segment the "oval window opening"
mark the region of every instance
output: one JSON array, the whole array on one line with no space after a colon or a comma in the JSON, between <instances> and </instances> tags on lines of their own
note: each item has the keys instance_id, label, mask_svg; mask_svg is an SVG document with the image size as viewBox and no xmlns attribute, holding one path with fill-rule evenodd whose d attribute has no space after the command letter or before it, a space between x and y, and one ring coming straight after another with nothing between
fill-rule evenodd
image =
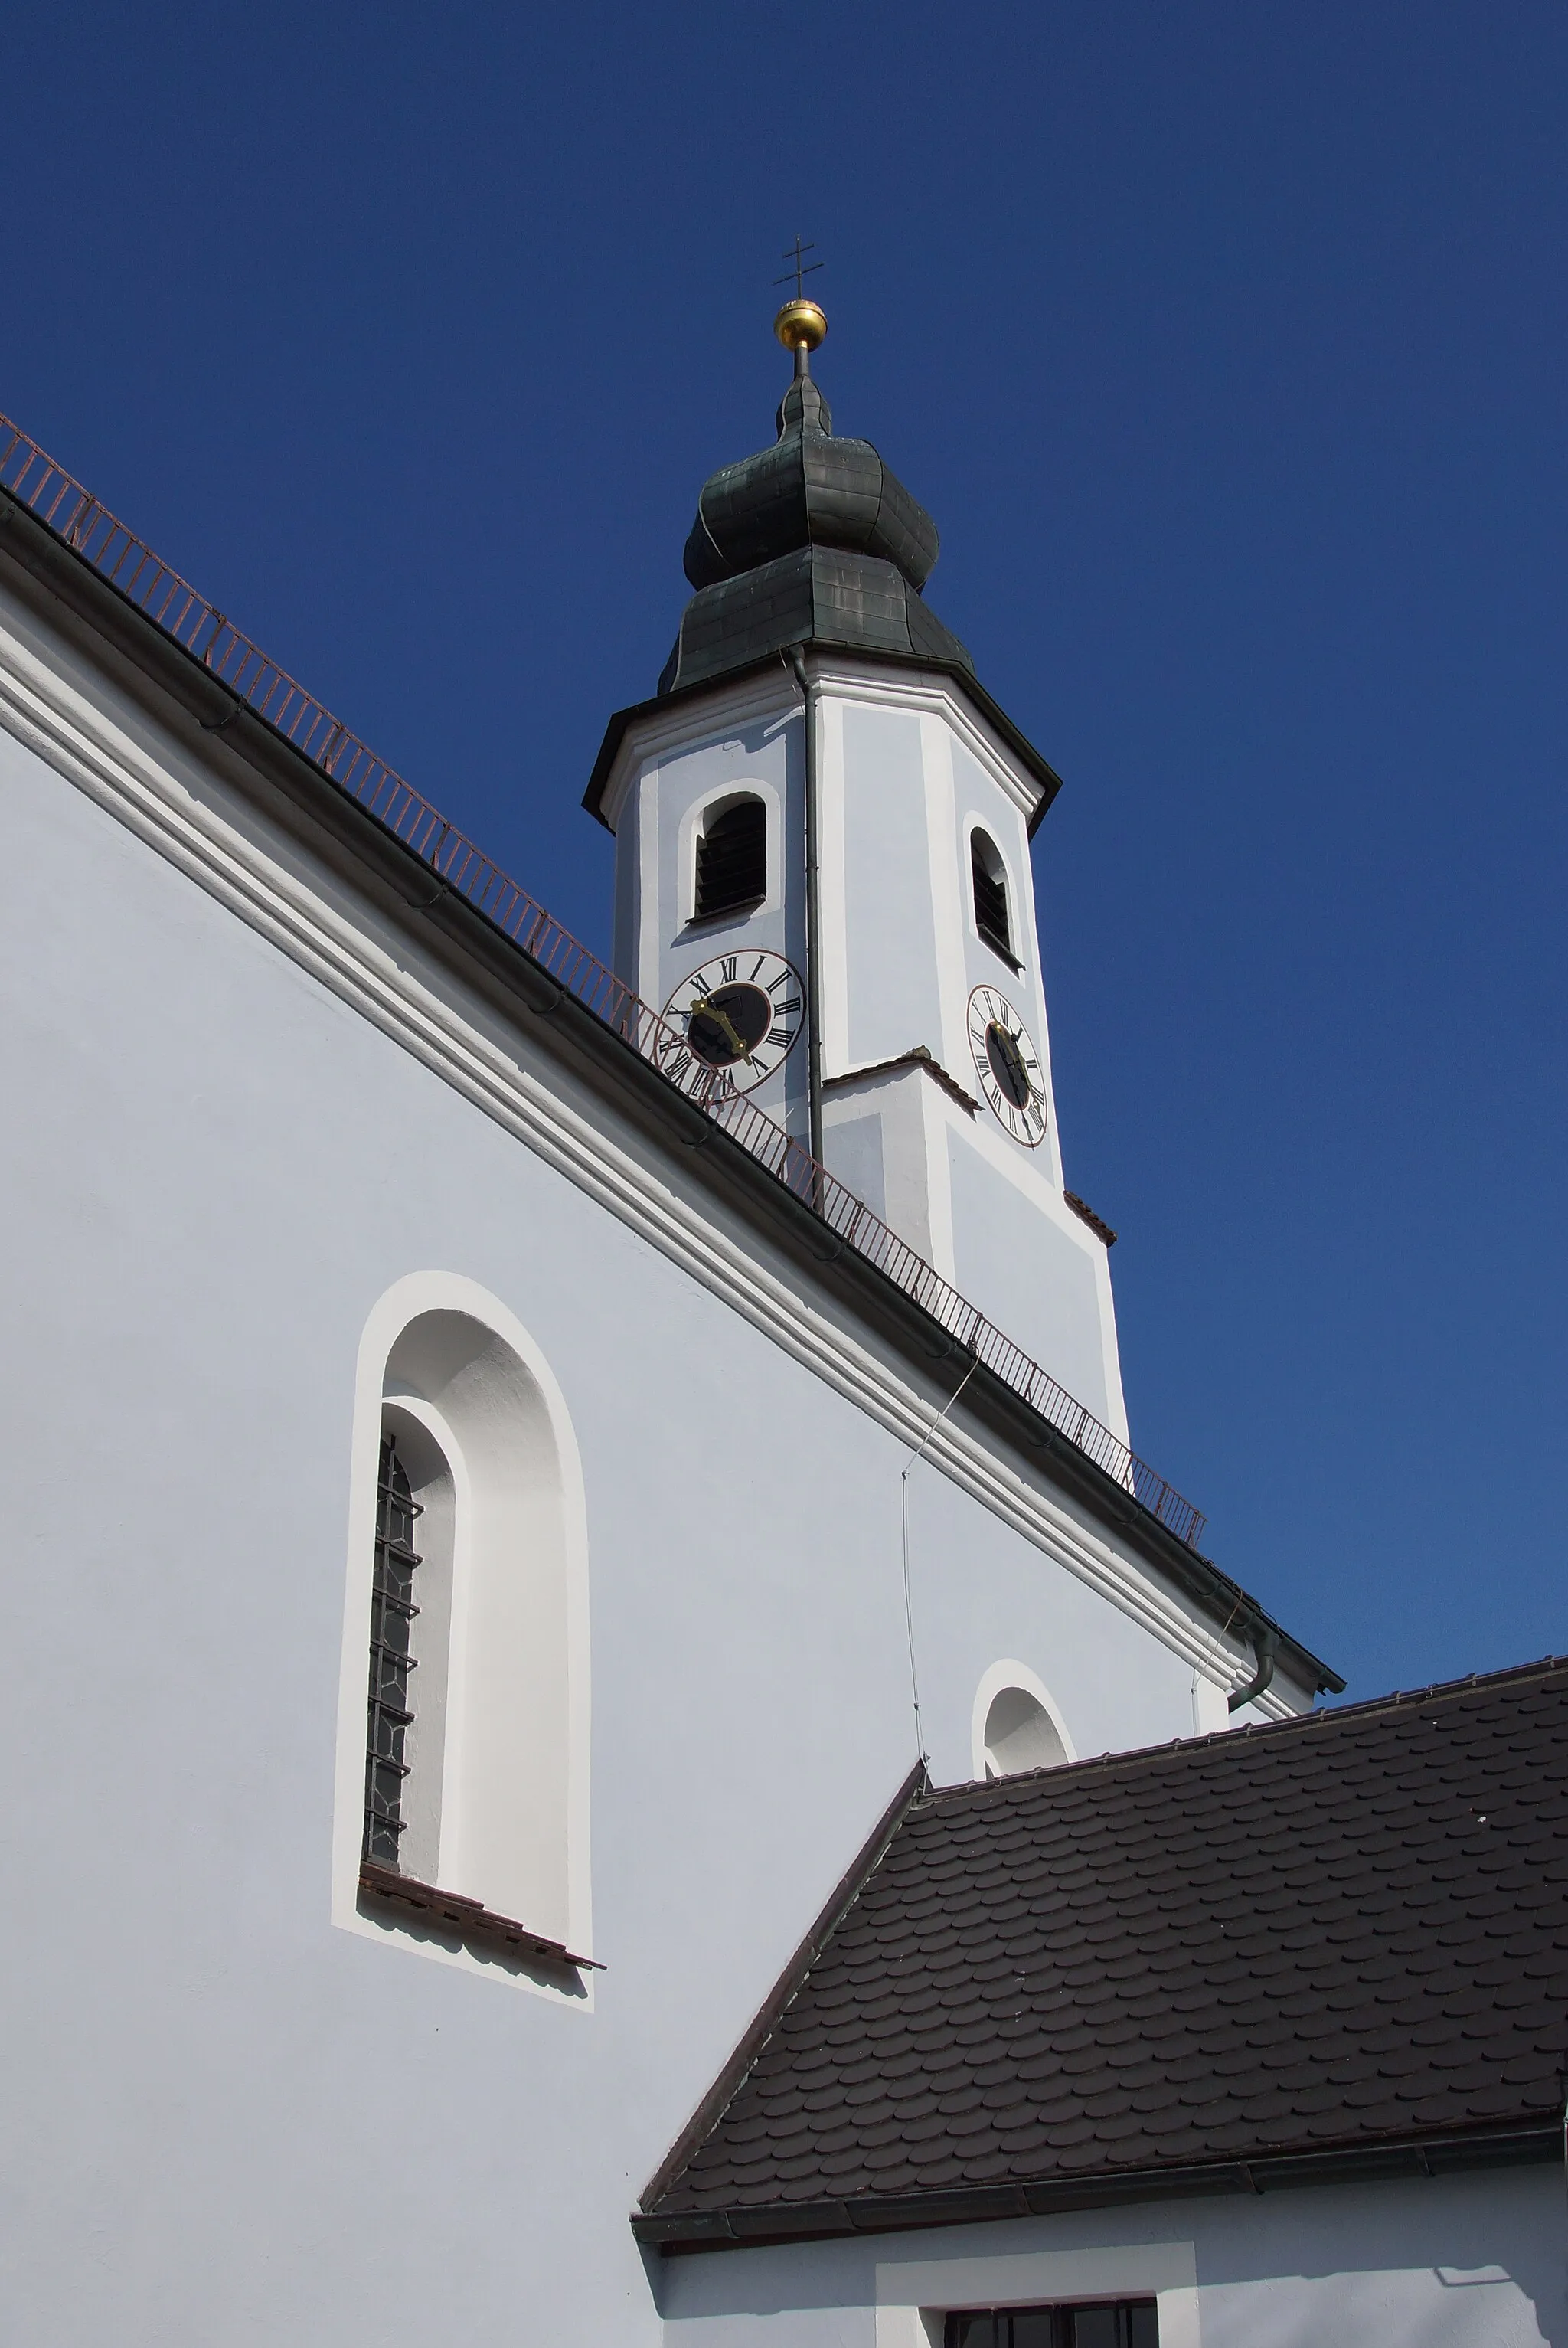
<instances>
[{"instance_id":1,"label":"oval window opening","mask_svg":"<svg viewBox=\"0 0 1568 2348\"><path fill-rule=\"evenodd\" d=\"M989 1707L984 1732L984 1754L987 1777L995 1778L1064 1763L1070 1759L1056 1725L1036 1698L1022 1688L1012 1686L999 1690Z\"/></svg>"}]
</instances>

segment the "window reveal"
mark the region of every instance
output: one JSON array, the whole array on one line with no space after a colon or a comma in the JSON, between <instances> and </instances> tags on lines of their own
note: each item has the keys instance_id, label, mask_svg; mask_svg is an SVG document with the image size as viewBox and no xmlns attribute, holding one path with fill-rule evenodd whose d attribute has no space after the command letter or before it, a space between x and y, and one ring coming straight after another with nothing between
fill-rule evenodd
<instances>
[{"instance_id":1,"label":"window reveal","mask_svg":"<svg viewBox=\"0 0 1568 2348\"><path fill-rule=\"evenodd\" d=\"M386 1434L381 1443L372 1599L363 1855L367 1859L397 1868L404 1782L410 1772L405 1758L405 1735L415 1717L409 1700L409 1676L416 1664L411 1650L411 1624L420 1612L413 1598L414 1574L422 1560L411 1545L415 1519L422 1511L413 1498L408 1475L398 1457L394 1436Z\"/></svg>"},{"instance_id":2,"label":"window reveal","mask_svg":"<svg viewBox=\"0 0 1568 2348\"><path fill-rule=\"evenodd\" d=\"M1158 2318L1154 2300L1062 2306L958 2312L948 2316L944 2332L944 2348L1158 2348Z\"/></svg>"},{"instance_id":3,"label":"window reveal","mask_svg":"<svg viewBox=\"0 0 1568 2348\"><path fill-rule=\"evenodd\" d=\"M766 809L762 800L750 797L729 807L709 823L697 842L693 919L702 922L726 912L744 911L761 901L766 895Z\"/></svg>"}]
</instances>

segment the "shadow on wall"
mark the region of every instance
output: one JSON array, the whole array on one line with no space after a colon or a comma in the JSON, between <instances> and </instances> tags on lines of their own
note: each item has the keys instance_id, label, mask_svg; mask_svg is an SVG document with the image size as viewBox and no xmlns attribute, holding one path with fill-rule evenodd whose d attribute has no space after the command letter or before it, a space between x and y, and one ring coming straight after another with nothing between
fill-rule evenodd
<instances>
[{"instance_id":1,"label":"shadow on wall","mask_svg":"<svg viewBox=\"0 0 1568 2348\"><path fill-rule=\"evenodd\" d=\"M470 1964L499 1976L524 1982L560 1998L586 2002L589 1993L581 1973L568 1967L543 1964L518 1950L468 1938L400 1912L395 1920L373 1903L361 1902L359 1913L389 1941L395 1940L435 1950L446 1955L463 1955Z\"/></svg>"},{"instance_id":2,"label":"shadow on wall","mask_svg":"<svg viewBox=\"0 0 1568 2348\"><path fill-rule=\"evenodd\" d=\"M1320 2348L1320 2343L1377 2340L1398 2348L1545 2348L1568 2343L1568 2216L1563 2208L1563 2170L1554 2163L1462 2172L1440 2178L1266 2194L1246 2204L1216 2204L1199 2242L1199 2279L1204 2312L1204 2348L1230 2348L1264 2340L1269 2348Z\"/></svg>"}]
</instances>

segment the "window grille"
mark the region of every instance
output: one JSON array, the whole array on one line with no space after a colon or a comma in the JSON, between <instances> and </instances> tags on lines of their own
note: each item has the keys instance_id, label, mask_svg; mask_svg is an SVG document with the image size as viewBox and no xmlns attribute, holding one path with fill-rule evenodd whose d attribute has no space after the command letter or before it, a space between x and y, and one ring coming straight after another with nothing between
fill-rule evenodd
<instances>
[{"instance_id":1,"label":"window grille","mask_svg":"<svg viewBox=\"0 0 1568 2348\"><path fill-rule=\"evenodd\" d=\"M981 938L1009 962L1013 961L1005 877L997 850L982 832L977 830L971 834L971 862L974 911L977 929Z\"/></svg>"},{"instance_id":2,"label":"window grille","mask_svg":"<svg viewBox=\"0 0 1568 2348\"><path fill-rule=\"evenodd\" d=\"M411 1545L415 1520L421 1513L391 1433L381 1443L372 1599L363 1856L366 1859L396 1869L399 1842L405 1823L401 1817L403 1787L409 1771L405 1756L406 1732L415 1716L409 1700L409 1676L416 1664L411 1650L411 1626L420 1609L413 1602L414 1572L422 1561Z\"/></svg>"},{"instance_id":3,"label":"window grille","mask_svg":"<svg viewBox=\"0 0 1568 2348\"><path fill-rule=\"evenodd\" d=\"M947 2317L943 2348L1159 2348L1157 2308L1153 2299L1071 2306L1023 2308L952 2312Z\"/></svg>"},{"instance_id":4,"label":"window grille","mask_svg":"<svg viewBox=\"0 0 1568 2348\"><path fill-rule=\"evenodd\" d=\"M748 797L725 809L709 824L697 842L694 919L701 922L726 912L746 910L762 901L766 893L766 809L762 800Z\"/></svg>"}]
</instances>

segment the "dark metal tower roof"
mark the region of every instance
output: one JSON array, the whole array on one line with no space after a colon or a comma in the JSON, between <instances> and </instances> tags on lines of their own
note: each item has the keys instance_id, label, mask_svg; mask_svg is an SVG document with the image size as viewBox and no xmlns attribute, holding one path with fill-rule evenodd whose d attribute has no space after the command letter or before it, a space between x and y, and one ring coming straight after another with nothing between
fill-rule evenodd
<instances>
[{"instance_id":1,"label":"dark metal tower roof","mask_svg":"<svg viewBox=\"0 0 1568 2348\"><path fill-rule=\"evenodd\" d=\"M917 657L972 677L974 667L965 648L923 603L922 591L938 557L938 535L933 520L866 440L835 438L828 405L810 374L808 349L796 349L796 376L777 412L775 445L714 473L705 484L685 550L684 569L695 590L659 686L661 694L725 675L788 645L815 642L835 647Z\"/></svg>"},{"instance_id":2,"label":"dark metal tower roof","mask_svg":"<svg viewBox=\"0 0 1568 2348\"><path fill-rule=\"evenodd\" d=\"M936 561L939 541L935 523L866 440L834 438L829 406L812 376L801 372L777 410L775 445L714 473L704 486L683 559L687 578L698 591L810 544L831 546L893 561L917 591L923 588Z\"/></svg>"}]
</instances>

